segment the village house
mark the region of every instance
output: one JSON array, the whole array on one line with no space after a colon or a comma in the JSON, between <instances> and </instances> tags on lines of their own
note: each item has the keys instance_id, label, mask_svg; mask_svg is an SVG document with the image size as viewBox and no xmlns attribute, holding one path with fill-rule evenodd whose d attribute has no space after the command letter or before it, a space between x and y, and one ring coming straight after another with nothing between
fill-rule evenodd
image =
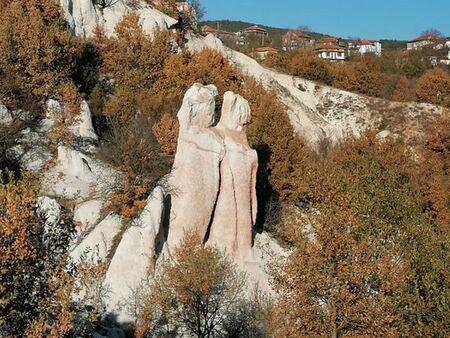
<instances>
[{"instance_id":1,"label":"village house","mask_svg":"<svg viewBox=\"0 0 450 338\"><path fill-rule=\"evenodd\" d=\"M271 55L272 54L277 54L278 52L278 50L272 47L268 46L266 47L259 47L255 49L255 55L258 59L263 60L267 58L267 56Z\"/></svg>"},{"instance_id":2,"label":"village house","mask_svg":"<svg viewBox=\"0 0 450 338\"><path fill-rule=\"evenodd\" d=\"M206 35L211 34L218 38L222 40L233 39L234 39L235 35L234 33L229 32L218 29L212 27L207 25L203 25L201 28L201 33L206 36Z\"/></svg>"},{"instance_id":3,"label":"village house","mask_svg":"<svg viewBox=\"0 0 450 338\"><path fill-rule=\"evenodd\" d=\"M318 57L331 62L340 62L345 61L346 54L345 49L340 38L326 36L321 38L317 41L315 46L314 51Z\"/></svg>"},{"instance_id":4,"label":"village house","mask_svg":"<svg viewBox=\"0 0 450 338\"><path fill-rule=\"evenodd\" d=\"M257 41L260 45L264 45L267 40L268 40L269 36L268 31L265 29L257 25L253 25L241 31L236 33L237 39L236 44L243 45L249 44L251 39L252 40Z\"/></svg>"},{"instance_id":5,"label":"village house","mask_svg":"<svg viewBox=\"0 0 450 338\"><path fill-rule=\"evenodd\" d=\"M291 51L299 49L307 48L311 48L314 44L314 40L308 34L298 31L289 31L283 35L282 40L282 50L285 51Z\"/></svg>"},{"instance_id":6,"label":"village house","mask_svg":"<svg viewBox=\"0 0 450 338\"><path fill-rule=\"evenodd\" d=\"M369 53L374 54L378 56L381 56L382 52L382 46L380 42L376 40L370 40L365 39L361 40L352 40L348 42L348 54L350 55L356 52L362 55Z\"/></svg>"},{"instance_id":7,"label":"village house","mask_svg":"<svg viewBox=\"0 0 450 338\"><path fill-rule=\"evenodd\" d=\"M407 43L407 50L417 50L426 47L430 47L436 49L442 49L446 44L446 39L443 38L437 35L431 34L427 34L418 37L412 40Z\"/></svg>"}]
</instances>

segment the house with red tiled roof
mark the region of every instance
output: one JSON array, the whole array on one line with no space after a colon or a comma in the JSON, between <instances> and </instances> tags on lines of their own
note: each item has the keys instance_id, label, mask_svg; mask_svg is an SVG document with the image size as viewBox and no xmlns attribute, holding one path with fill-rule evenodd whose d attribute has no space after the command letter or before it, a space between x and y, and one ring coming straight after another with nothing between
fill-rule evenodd
<instances>
[{"instance_id":1,"label":"house with red tiled roof","mask_svg":"<svg viewBox=\"0 0 450 338\"><path fill-rule=\"evenodd\" d=\"M229 38L234 38L234 33L229 32L218 29L212 27L207 25L203 25L201 28L201 33L204 35L212 34L218 38L224 40L222 39Z\"/></svg>"},{"instance_id":2,"label":"house with red tiled roof","mask_svg":"<svg viewBox=\"0 0 450 338\"><path fill-rule=\"evenodd\" d=\"M249 34L259 35L268 36L268 31L265 29L257 25L253 25L243 30L244 33Z\"/></svg>"},{"instance_id":3,"label":"house with red tiled roof","mask_svg":"<svg viewBox=\"0 0 450 338\"><path fill-rule=\"evenodd\" d=\"M259 47L255 49L255 54L258 58L263 60L268 56L272 54L277 54L278 52L278 50L272 47L268 46L264 47Z\"/></svg>"},{"instance_id":4,"label":"house with red tiled roof","mask_svg":"<svg viewBox=\"0 0 450 338\"><path fill-rule=\"evenodd\" d=\"M314 41L311 36L305 33L298 31L289 31L283 35L282 38L282 47L283 51L290 51L299 49L312 47L314 43Z\"/></svg>"},{"instance_id":5,"label":"house with red tiled roof","mask_svg":"<svg viewBox=\"0 0 450 338\"><path fill-rule=\"evenodd\" d=\"M446 43L446 39L434 34L427 34L418 37L410 41L408 41L407 45L407 49L410 50L415 50L420 49L426 46L431 47L435 49L439 49L444 47Z\"/></svg>"},{"instance_id":6,"label":"house with red tiled roof","mask_svg":"<svg viewBox=\"0 0 450 338\"><path fill-rule=\"evenodd\" d=\"M236 44L242 45L246 45L250 43L250 41L258 41L259 46L260 45L265 45L265 44L269 39L269 35L267 30L257 25L253 25L253 26L248 27L243 30L236 33L237 39Z\"/></svg>"},{"instance_id":7,"label":"house with red tiled roof","mask_svg":"<svg viewBox=\"0 0 450 338\"><path fill-rule=\"evenodd\" d=\"M382 46L380 42L376 40L360 39L358 40L354 40L348 41L348 51L349 55L356 52L362 55L367 53L371 53L377 55L377 56L381 56L382 52Z\"/></svg>"},{"instance_id":8,"label":"house with red tiled roof","mask_svg":"<svg viewBox=\"0 0 450 338\"><path fill-rule=\"evenodd\" d=\"M315 46L314 51L318 57L331 62L338 62L345 61L346 54L344 44L343 46L341 38L328 36L324 36L317 40Z\"/></svg>"}]
</instances>

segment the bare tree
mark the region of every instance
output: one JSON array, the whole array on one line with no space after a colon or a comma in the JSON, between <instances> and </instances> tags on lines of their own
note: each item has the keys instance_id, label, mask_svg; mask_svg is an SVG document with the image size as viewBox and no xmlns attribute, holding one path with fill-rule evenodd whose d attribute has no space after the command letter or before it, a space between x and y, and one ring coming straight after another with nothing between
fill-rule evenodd
<instances>
[{"instance_id":1,"label":"bare tree","mask_svg":"<svg viewBox=\"0 0 450 338\"><path fill-rule=\"evenodd\" d=\"M307 25L298 25L296 28L297 31L306 32L310 32L310 27Z\"/></svg>"},{"instance_id":2,"label":"bare tree","mask_svg":"<svg viewBox=\"0 0 450 338\"><path fill-rule=\"evenodd\" d=\"M429 28L425 30L420 34L423 35L432 35L441 36L439 37L443 36L442 32L437 29L433 28Z\"/></svg>"},{"instance_id":3,"label":"bare tree","mask_svg":"<svg viewBox=\"0 0 450 338\"><path fill-rule=\"evenodd\" d=\"M197 19L198 20L199 20L203 19L206 13L206 10L199 0L190 0L189 3L192 6L196 13Z\"/></svg>"}]
</instances>

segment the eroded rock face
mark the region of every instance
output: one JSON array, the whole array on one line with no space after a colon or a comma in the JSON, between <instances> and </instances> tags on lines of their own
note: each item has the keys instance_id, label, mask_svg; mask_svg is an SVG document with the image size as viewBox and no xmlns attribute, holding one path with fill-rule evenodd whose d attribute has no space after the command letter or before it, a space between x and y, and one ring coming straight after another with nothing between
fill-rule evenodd
<instances>
[{"instance_id":1,"label":"eroded rock face","mask_svg":"<svg viewBox=\"0 0 450 338\"><path fill-rule=\"evenodd\" d=\"M90 109L86 101L82 100L80 107L80 115L76 119L73 125L68 128L76 137L80 138L84 138L89 139L96 140L99 138L95 132L92 121L92 117Z\"/></svg>"},{"instance_id":2,"label":"eroded rock face","mask_svg":"<svg viewBox=\"0 0 450 338\"><path fill-rule=\"evenodd\" d=\"M76 263L96 264L98 262L104 262L106 259L108 254L114 243L114 239L121 231L123 222L121 216L110 214L91 231L71 252L70 255L71 259Z\"/></svg>"},{"instance_id":3,"label":"eroded rock face","mask_svg":"<svg viewBox=\"0 0 450 338\"><path fill-rule=\"evenodd\" d=\"M141 291L148 283L148 276L152 272L154 263L156 259L155 255L157 252L158 237L162 235L160 231L163 217L164 199L164 194L161 187L157 187L148 199L147 204L139 218L126 230L114 254L105 277L104 283L105 289L109 289L108 298L105 300L107 312L115 314L115 320L122 324L132 323L134 320L124 305L132 302L133 295Z\"/></svg>"},{"instance_id":4,"label":"eroded rock face","mask_svg":"<svg viewBox=\"0 0 450 338\"><path fill-rule=\"evenodd\" d=\"M243 258L250 254L252 246L252 228L255 223L257 210L256 187L256 176L258 163L257 152L249 147L244 126L250 122L250 108L248 102L240 96L230 92L225 93L220 122L214 129L223 141L225 151L224 156L220 164L220 181L219 192L210 228L210 234L207 244L224 249L236 256Z\"/></svg>"},{"instance_id":5,"label":"eroded rock face","mask_svg":"<svg viewBox=\"0 0 450 338\"><path fill-rule=\"evenodd\" d=\"M219 189L220 176L219 167L224 154L223 142L210 127L214 122L215 97L218 93L215 86L203 86L195 83L186 93L178 116L180 127L177 150L172 171L169 180L169 185L171 190L170 205L170 222L168 238L169 249L178 245L184 235L185 231L196 229L204 239L210 224Z\"/></svg>"},{"instance_id":6,"label":"eroded rock face","mask_svg":"<svg viewBox=\"0 0 450 338\"><path fill-rule=\"evenodd\" d=\"M251 252L252 242L252 228L255 222L257 207L255 185L256 187L257 153L249 147L244 127L250 120L250 108L248 102L240 96L229 91L225 94L221 120L217 126L213 128L216 88L212 86L203 86L196 83L185 95L183 104L178 114L180 125L180 131L174 165L169 182L171 198L168 242L170 250L178 245L186 231L195 229L208 244L224 249L234 256L244 258Z\"/></svg>"},{"instance_id":7,"label":"eroded rock face","mask_svg":"<svg viewBox=\"0 0 450 338\"><path fill-rule=\"evenodd\" d=\"M80 37L87 38L92 37L97 26L102 27L108 36L114 35L115 26L121 21L123 17L131 12L134 12L139 15L143 31L151 36L156 29L166 30L177 23L176 20L152 8L149 4L144 1L138 1L133 3L127 0L105 0L105 6L97 5L94 6L92 0L60 0L60 4L64 11L65 17L73 34Z\"/></svg>"}]
</instances>

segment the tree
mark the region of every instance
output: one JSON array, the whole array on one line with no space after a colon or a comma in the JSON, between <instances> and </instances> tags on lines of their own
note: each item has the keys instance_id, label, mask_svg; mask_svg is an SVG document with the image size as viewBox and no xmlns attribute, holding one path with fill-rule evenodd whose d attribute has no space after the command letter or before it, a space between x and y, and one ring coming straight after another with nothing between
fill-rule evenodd
<instances>
[{"instance_id":1,"label":"tree","mask_svg":"<svg viewBox=\"0 0 450 338\"><path fill-rule=\"evenodd\" d=\"M183 332L191 336L200 337L212 337L223 331L222 324L228 313L232 311L233 306L242 298L245 284L245 276L239 272L227 256L214 248L204 247L199 236L195 233L187 233L179 247L174 250L174 261L166 261L163 265L160 273L151 287L152 291L137 326L137 337L148 337L160 330L160 335L165 336Z\"/></svg>"},{"instance_id":2,"label":"tree","mask_svg":"<svg viewBox=\"0 0 450 338\"><path fill-rule=\"evenodd\" d=\"M434 104L450 107L450 75L442 68L437 67L427 71L417 80L416 89L416 94L419 100Z\"/></svg>"},{"instance_id":3,"label":"tree","mask_svg":"<svg viewBox=\"0 0 450 338\"><path fill-rule=\"evenodd\" d=\"M420 34L423 35L435 35L441 37L443 36L442 32L437 29L433 28L429 28L425 30Z\"/></svg>"},{"instance_id":4,"label":"tree","mask_svg":"<svg viewBox=\"0 0 450 338\"><path fill-rule=\"evenodd\" d=\"M3 7L0 16L0 67L7 75L15 78L21 90L30 92L40 98L43 95L57 95L59 87L71 79L75 67L77 58L81 51L81 43L69 33L61 8L57 2L52 0L46 0L42 1L32 0L19 1L13 0Z\"/></svg>"},{"instance_id":5,"label":"tree","mask_svg":"<svg viewBox=\"0 0 450 338\"><path fill-rule=\"evenodd\" d=\"M298 25L295 30L302 32L310 32L310 27L307 25L301 24L303 25Z\"/></svg>"},{"instance_id":6,"label":"tree","mask_svg":"<svg viewBox=\"0 0 450 338\"><path fill-rule=\"evenodd\" d=\"M202 20L204 17L206 13L206 11L204 7L201 3L200 0L189 0L189 3L195 11L196 17L198 21Z\"/></svg>"},{"instance_id":7,"label":"tree","mask_svg":"<svg viewBox=\"0 0 450 338\"><path fill-rule=\"evenodd\" d=\"M304 335L336 337L341 336L435 336L448 334L450 321L443 317L450 307L448 287L450 280L448 272L444 267L449 255L448 244L448 235L440 237L423 217L420 196L415 189L416 165L401 141L386 140L382 142L376 141L375 134L367 134L358 140L350 140L332 150L327 158L309 163L303 179L309 181L303 194L304 218L291 218L282 231L293 250L287 260L273 269L274 284L278 292L274 335L282 337Z\"/></svg>"}]
</instances>

